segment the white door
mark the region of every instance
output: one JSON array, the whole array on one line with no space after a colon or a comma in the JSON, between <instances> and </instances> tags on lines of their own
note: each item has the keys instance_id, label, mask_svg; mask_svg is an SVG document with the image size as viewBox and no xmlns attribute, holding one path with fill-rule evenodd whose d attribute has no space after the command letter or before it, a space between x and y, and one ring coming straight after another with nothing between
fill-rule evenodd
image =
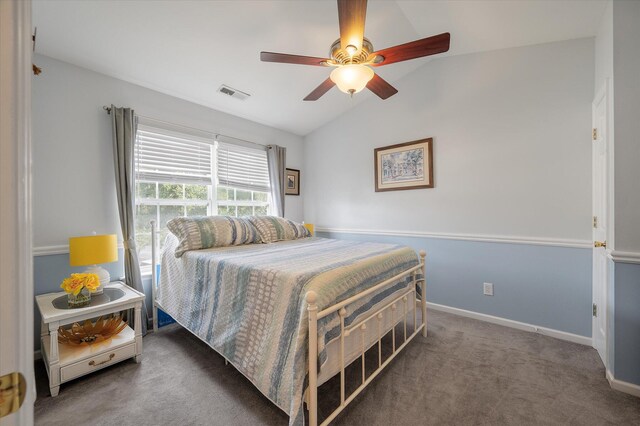
<instances>
[{"instance_id":1,"label":"white door","mask_svg":"<svg viewBox=\"0 0 640 426\"><path fill-rule=\"evenodd\" d=\"M32 278L30 173L31 61L31 0L0 0L0 425L5 426L33 424L33 402L35 398L35 388L33 368L33 282Z\"/></svg>"},{"instance_id":2,"label":"white door","mask_svg":"<svg viewBox=\"0 0 640 426\"><path fill-rule=\"evenodd\" d=\"M593 347L597 350L605 365L607 365L606 339L607 325L607 314L606 310L608 281L608 261L606 251L608 216L608 178L607 101L608 97L606 83L594 100L592 107L593 119L592 164L592 176L593 224L592 233L594 245L593 249L593 292L592 333Z\"/></svg>"}]
</instances>

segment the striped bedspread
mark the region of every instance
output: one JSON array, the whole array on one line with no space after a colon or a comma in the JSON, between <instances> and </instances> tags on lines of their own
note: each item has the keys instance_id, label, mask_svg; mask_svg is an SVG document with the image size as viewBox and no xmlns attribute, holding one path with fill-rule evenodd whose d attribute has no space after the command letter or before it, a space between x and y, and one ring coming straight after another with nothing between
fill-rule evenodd
<instances>
[{"instance_id":1,"label":"striped bedspread","mask_svg":"<svg viewBox=\"0 0 640 426\"><path fill-rule=\"evenodd\" d=\"M158 295L161 306L180 323L224 356L266 396L290 416L290 424L303 424L302 400L307 378L308 354L308 318L305 299L306 292L313 289L318 295L319 311L352 296L419 263L416 253L408 247L374 243L367 243L319 238L310 238L267 244L244 245L186 252L179 260L173 256L178 241L170 234L165 245ZM411 282L409 277L380 293L376 293L348 306L345 321L348 325L389 295L407 287ZM339 337L339 317L334 313L318 322L320 367L326 358L324 347L333 339Z\"/></svg>"}]
</instances>

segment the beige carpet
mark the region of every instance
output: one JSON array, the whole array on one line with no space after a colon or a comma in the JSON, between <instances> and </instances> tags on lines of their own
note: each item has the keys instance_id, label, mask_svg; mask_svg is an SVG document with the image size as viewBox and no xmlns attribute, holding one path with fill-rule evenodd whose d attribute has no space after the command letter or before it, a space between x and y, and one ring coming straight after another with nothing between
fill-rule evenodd
<instances>
[{"instance_id":1,"label":"beige carpet","mask_svg":"<svg viewBox=\"0 0 640 426\"><path fill-rule=\"evenodd\" d=\"M429 338L417 337L364 392L334 422L338 425L549 425L564 424L587 425L640 425L640 399L610 389L596 351L588 347L444 313L430 312ZM179 326L173 325L145 337L143 363L127 361L63 385L57 398L50 398L45 368L41 361L36 363L38 398L35 405L36 425L287 425L288 417L271 403L245 378L206 345ZM338 401L339 381L332 380L320 389L320 407L324 417ZM350 377L359 377L360 366L357 362L349 373Z\"/></svg>"}]
</instances>

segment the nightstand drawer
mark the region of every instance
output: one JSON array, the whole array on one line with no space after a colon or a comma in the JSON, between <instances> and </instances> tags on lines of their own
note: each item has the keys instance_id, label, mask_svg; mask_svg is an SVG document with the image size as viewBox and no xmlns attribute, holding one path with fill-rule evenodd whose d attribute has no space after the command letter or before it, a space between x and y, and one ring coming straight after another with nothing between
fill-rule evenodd
<instances>
[{"instance_id":1,"label":"nightstand drawer","mask_svg":"<svg viewBox=\"0 0 640 426\"><path fill-rule=\"evenodd\" d=\"M61 381L65 382L102 368L132 357L136 355L136 346L134 341L131 344L112 350L103 353L76 363L63 367L60 370Z\"/></svg>"}]
</instances>

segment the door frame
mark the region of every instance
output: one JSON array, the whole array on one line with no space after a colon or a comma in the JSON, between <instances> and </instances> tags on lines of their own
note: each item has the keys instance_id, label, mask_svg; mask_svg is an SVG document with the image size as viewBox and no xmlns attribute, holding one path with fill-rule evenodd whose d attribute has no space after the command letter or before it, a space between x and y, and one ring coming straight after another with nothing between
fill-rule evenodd
<instances>
[{"instance_id":1,"label":"door frame","mask_svg":"<svg viewBox=\"0 0 640 426\"><path fill-rule=\"evenodd\" d=\"M17 412L8 415L0 420L3 426L33 424L34 419L33 408L36 393L34 372L33 279L31 198L31 103L32 54L31 0L0 1L0 94L0 198L2 202L2 213L0 217L0 338L0 376L17 371L24 376L26 383L26 393L23 404Z\"/></svg>"},{"instance_id":2,"label":"door frame","mask_svg":"<svg viewBox=\"0 0 640 426\"><path fill-rule=\"evenodd\" d=\"M614 213L615 199L615 194L614 187L615 183L614 168L614 131L613 108L613 82L611 78L606 78L595 97L592 105L595 105L596 101L603 97L606 97L606 115L607 127L606 131L607 143L607 218L607 233L606 237L607 243L607 247L606 251L610 259L615 246L615 217ZM593 113L596 111L592 111L592 122L593 120Z\"/></svg>"},{"instance_id":3,"label":"door frame","mask_svg":"<svg viewBox=\"0 0 640 426\"><path fill-rule=\"evenodd\" d=\"M610 300L611 296L610 291L610 264L611 254L614 244L614 212L613 208L614 204L613 147L613 130L611 88L611 79L607 78L597 92L592 103L592 128L597 128L596 117L597 105L604 100L605 104L605 113L606 127L604 136L606 141L605 160L605 168L604 175L606 179L606 192L605 204L607 223L607 228L605 234L605 239L607 243L607 247L604 255L606 259L605 268L604 289L605 299L598 308L598 315L604 316L605 328L603 355L605 368L609 369L609 344L611 337L610 321L612 321L610 313ZM594 326L596 322L592 317L592 345L595 349ZM592 161L592 183L595 164L595 158ZM594 284L592 284L592 302L595 298L593 292ZM592 265L592 276L593 278L595 265Z\"/></svg>"}]
</instances>

